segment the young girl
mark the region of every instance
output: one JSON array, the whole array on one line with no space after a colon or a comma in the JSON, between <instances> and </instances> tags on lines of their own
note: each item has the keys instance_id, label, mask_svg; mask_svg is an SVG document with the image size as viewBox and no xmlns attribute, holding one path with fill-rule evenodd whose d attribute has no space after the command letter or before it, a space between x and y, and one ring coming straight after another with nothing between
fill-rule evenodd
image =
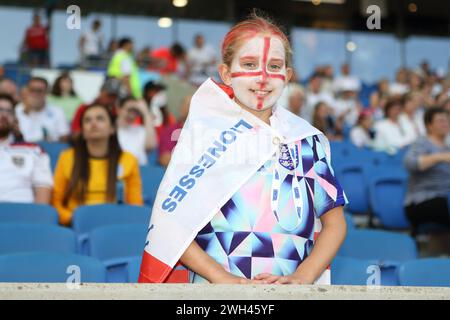
<instances>
[{"instance_id":1,"label":"young girl","mask_svg":"<svg viewBox=\"0 0 450 320\"><path fill-rule=\"evenodd\" d=\"M262 17L254 16L233 27L225 37L222 48L222 63L218 69L224 84L219 86L209 79L202 85L192 99L189 115L159 190L154 207L141 268L140 282L276 283L280 284L295 283L303 284L330 283L329 266L345 237L346 227L342 207L346 202L345 196L331 169L328 142L321 132L276 103L291 75L291 50L287 37L274 25ZM207 135L219 138L208 140ZM199 130L202 134L191 136Z\"/></svg>"},{"instance_id":2,"label":"young girl","mask_svg":"<svg viewBox=\"0 0 450 320\"><path fill-rule=\"evenodd\" d=\"M115 127L115 119L107 106L93 104L87 107L82 114L80 123L81 134L75 142L75 146L61 153L57 165L54 176L54 187L52 203L58 211L61 224L67 225L71 223L73 212L79 205L89 205L116 202L117 182L123 182L125 190L125 203L136 205L143 205L142 192L142 186L137 159L129 153L125 152L120 148Z\"/></svg>"}]
</instances>

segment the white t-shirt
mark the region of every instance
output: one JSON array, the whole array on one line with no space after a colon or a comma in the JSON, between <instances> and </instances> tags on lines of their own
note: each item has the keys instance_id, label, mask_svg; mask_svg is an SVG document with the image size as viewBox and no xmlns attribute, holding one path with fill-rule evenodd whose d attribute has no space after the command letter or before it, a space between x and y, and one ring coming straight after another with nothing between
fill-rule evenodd
<instances>
[{"instance_id":1,"label":"white t-shirt","mask_svg":"<svg viewBox=\"0 0 450 320\"><path fill-rule=\"evenodd\" d=\"M373 143L373 142L368 132L361 127L360 126L356 126L350 130L350 139L353 144L358 147L372 147Z\"/></svg>"},{"instance_id":2,"label":"white t-shirt","mask_svg":"<svg viewBox=\"0 0 450 320\"><path fill-rule=\"evenodd\" d=\"M0 144L0 202L19 202L30 203L34 202L34 195L33 188L40 187L52 188L53 182L50 164L50 160L47 154L43 152L39 146L30 144Z\"/></svg>"},{"instance_id":3,"label":"white t-shirt","mask_svg":"<svg viewBox=\"0 0 450 320\"><path fill-rule=\"evenodd\" d=\"M191 72L190 81L195 84L199 84L203 83L206 79L214 74L215 70L215 65L212 65L216 59L216 54L213 48L205 44L202 48L192 47L188 52L188 61L191 67Z\"/></svg>"},{"instance_id":4,"label":"white t-shirt","mask_svg":"<svg viewBox=\"0 0 450 320\"><path fill-rule=\"evenodd\" d=\"M84 40L84 44L82 48L82 53L85 55L100 55L101 53L101 45L103 37L103 35L99 32L95 32L91 30L89 30L83 34Z\"/></svg>"},{"instance_id":5,"label":"white t-shirt","mask_svg":"<svg viewBox=\"0 0 450 320\"><path fill-rule=\"evenodd\" d=\"M402 113L399 117L399 123L404 131L406 135L408 141L412 142L416 140L417 138L423 134L421 131L420 118L419 120L417 116L415 116L411 119L404 113Z\"/></svg>"},{"instance_id":6,"label":"white t-shirt","mask_svg":"<svg viewBox=\"0 0 450 320\"><path fill-rule=\"evenodd\" d=\"M52 142L58 141L63 136L70 134L70 127L62 110L63 109L48 105L39 112L34 112L25 113L23 104L21 102L16 108L16 116L18 120L20 129L25 141L30 142L37 142L46 140Z\"/></svg>"},{"instance_id":7,"label":"white t-shirt","mask_svg":"<svg viewBox=\"0 0 450 320\"><path fill-rule=\"evenodd\" d=\"M392 154L396 153L398 149L403 147L411 143L411 142L406 134L399 124L395 123L388 119L385 119L375 123L374 127L376 134L374 144L374 148L379 151L384 151Z\"/></svg>"},{"instance_id":8,"label":"white t-shirt","mask_svg":"<svg viewBox=\"0 0 450 320\"><path fill-rule=\"evenodd\" d=\"M122 127L118 129L118 137L121 148L125 151L129 152L135 156L138 160L140 166L144 166L148 163L146 152L146 129L142 126L129 126L127 127Z\"/></svg>"}]
</instances>

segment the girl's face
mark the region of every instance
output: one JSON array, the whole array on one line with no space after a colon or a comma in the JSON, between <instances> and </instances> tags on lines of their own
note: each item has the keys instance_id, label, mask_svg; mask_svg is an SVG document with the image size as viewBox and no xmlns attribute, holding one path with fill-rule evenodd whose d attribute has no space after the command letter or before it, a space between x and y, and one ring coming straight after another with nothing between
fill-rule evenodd
<instances>
[{"instance_id":1,"label":"girl's face","mask_svg":"<svg viewBox=\"0 0 450 320\"><path fill-rule=\"evenodd\" d=\"M110 135L114 134L114 128L111 122L106 110L101 107L92 107L84 113L82 120L82 134L85 140L96 140L109 139Z\"/></svg>"},{"instance_id":2,"label":"girl's face","mask_svg":"<svg viewBox=\"0 0 450 320\"><path fill-rule=\"evenodd\" d=\"M245 42L237 51L230 66L222 77L225 83L233 88L235 99L239 104L258 111L264 110L272 107L281 95L284 88L289 79L292 74L292 70L286 67L286 53L282 42L278 37L272 36L258 35Z\"/></svg>"}]
</instances>

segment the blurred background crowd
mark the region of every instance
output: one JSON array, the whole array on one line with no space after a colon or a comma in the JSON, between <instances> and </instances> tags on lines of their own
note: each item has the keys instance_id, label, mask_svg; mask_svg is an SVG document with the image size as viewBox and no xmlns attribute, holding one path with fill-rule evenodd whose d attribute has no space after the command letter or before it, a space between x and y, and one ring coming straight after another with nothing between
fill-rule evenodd
<instances>
[{"instance_id":1,"label":"blurred background crowd","mask_svg":"<svg viewBox=\"0 0 450 320\"><path fill-rule=\"evenodd\" d=\"M221 61L220 42L230 22L185 22L162 17L149 31L141 29L156 18L123 16L94 13L82 17L82 29L75 32L65 28L64 3L50 0L44 8L2 7L2 14L18 21L1 20L21 30L11 30L12 34L22 32L17 48L12 48L5 39L0 45L4 49L0 71L0 202L51 204L57 211L60 225L72 226L74 213L81 206L111 203L151 207L159 184L187 115L192 94L209 76L218 81L217 66ZM339 31L325 15L340 5L319 1L303 2L304 10L323 9L316 25L296 27L294 18L288 21L288 32L293 43L295 73L277 104L306 119L323 132L331 142L333 167L351 202L345 209L350 227L367 230L382 229L414 237L422 256L448 256L450 252L450 119L450 58L449 19L447 14L447 31L434 35L435 29L426 30L433 35L418 39L408 48L405 35L408 31L408 19L391 8L402 22L399 27L383 15L383 21L397 34L373 36L368 29L363 32ZM404 15L427 10L425 2L402 1ZM129 26L118 32L118 19ZM390 7L383 1L374 1L384 9ZM369 2L361 0L361 7L367 6ZM363 50L363 56L357 56L358 50ZM208 13L198 12L200 18ZM344 51L337 42L344 44ZM15 52L16 60L9 52Z\"/></svg>"}]
</instances>

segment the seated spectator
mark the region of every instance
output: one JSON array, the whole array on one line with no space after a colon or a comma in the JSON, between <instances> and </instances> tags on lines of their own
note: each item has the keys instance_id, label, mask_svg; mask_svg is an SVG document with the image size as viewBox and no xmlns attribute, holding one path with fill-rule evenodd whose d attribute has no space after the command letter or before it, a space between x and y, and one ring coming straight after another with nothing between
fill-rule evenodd
<instances>
[{"instance_id":1,"label":"seated spectator","mask_svg":"<svg viewBox=\"0 0 450 320\"><path fill-rule=\"evenodd\" d=\"M323 102L319 102L316 106L313 116L313 121L312 125L318 129L323 133L324 133L329 140L343 140L343 117L335 118L332 110L327 104Z\"/></svg>"},{"instance_id":2,"label":"seated spectator","mask_svg":"<svg viewBox=\"0 0 450 320\"><path fill-rule=\"evenodd\" d=\"M156 134L151 115L146 105L145 101L136 99L132 97L128 97L121 101L118 111L118 117L117 121L118 127L118 137L120 145L122 149L131 153L137 158L140 166L146 165L148 161L146 153L156 147Z\"/></svg>"},{"instance_id":3,"label":"seated spectator","mask_svg":"<svg viewBox=\"0 0 450 320\"><path fill-rule=\"evenodd\" d=\"M423 114L420 118L421 113L419 110L420 99L418 93L410 92L403 97L403 111L399 117L399 122L401 126L405 132L405 134L411 142L416 140L420 136L425 134L425 132L422 132L423 124Z\"/></svg>"},{"instance_id":4,"label":"seated spectator","mask_svg":"<svg viewBox=\"0 0 450 320\"><path fill-rule=\"evenodd\" d=\"M73 211L80 205L90 205L116 202L118 184L124 183L124 203L135 205L143 205L142 192L142 184L137 159L129 153L122 151L119 144L115 127L115 120L109 108L105 106L92 104L85 109L80 120L81 133L74 143L74 147L62 152L58 160L54 178L54 187L52 203L58 211L61 224L67 225L71 223Z\"/></svg>"},{"instance_id":5,"label":"seated spectator","mask_svg":"<svg viewBox=\"0 0 450 320\"><path fill-rule=\"evenodd\" d=\"M358 116L362 109L362 106L358 98L358 94L359 88L358 83L350 79L345 78L340 80L339 85L336 89L336 98L334 104L330 105L334 111L335 117L343 117L345 124L349 127L353 126L357 123Z\"/></svg>"},{"instance_id":6,"label":"seated spectator","mask_svg":"<svg viewBox=\"0 0 450 320\"><path fill-rule=\"evenodd\" d=\"M445 139L450 130L449 114L442 108L431 108L426 111L424 118L427 134L415 141L409 149L404 159L404 164L409 172L409 176L407 194L405 200L405 208L408 219L411 223L414 235L420 225L432 222L440 224L450 228L450 219L449 210L447 202L447 196L450 191L450 146L445 144Z\"/></svg>"},{"instance_id":7,"label":"seated spectator","mask_svg":"<svg viewBox=\"0 0 450 320\"><path fill-rule=\"evenodd\" d=\"M73 82L68 73L62 73L55 81L51 93L51 94L48 98L49 103L57 107L61 108L64 112L67 122L71 122L78 107L83 102L76 94L73 88Z\"/></svg>"},{"instance_id":8,"label":"seated spectator","mask_svg":"<svg viewBox=\"0 0 450 320\"><path fill-rule=\"evenodd\" d=\"M108 106L115 117L117 114L117 102L121 85L120 80L115 78L107 78L103 84L100 90L98 97L94 100L93 104L98 104ZM84 111L90 104L81 104L76 111L71 124L72 135L77 136L81 131L80 125L81 121L81 117Z\"/></svg>"},{"instance_id":9,"label":"seated spectator","mask_svg":"<svg viewBox=\"0 0 450 320\"><path fill-rule=\"evenodd\" d=\"M64 114L61 109L48 104L46 98L47 94L48 84L44 78L36 77L32 77L29 81L25 88L23 100L16 108L16 114L19 124L20 129L26 142L30 142L47 141L51 142L62 141L67 141L70 131L68 123Z\"/></svg>"},{"instance_id":10,"label":"seated spectator","mask_svg":"<svg viewBox=\"0 0 450 320\"><path fill-rule=\"evenodd\" d=\"M157 136L157 140L159 144L161 132L163 128L173 126L177 122L175 117L169 110L167 104L167 97L164 85L150 81L149 80L144 87L143 93L144 99L148 105L153 118L153 124L155 128Z\"/></svg>"},{"instance_id":11,"label":"seated spectator","mask_svg":"<svg viewBox=\"0 0 450 320\"><path fill-rule=\"evenodd\" d=\"M14 101L16 104L20 102L20 97L19 95L17 86L13 80L7 78L3 78L1 79L0 80L0 94L6 94L12 97Z\"/></svg>"},{"instance_id":12,"label":"seated spectator","mask_svg":"<svg viewBox=\"0 0 450 320\"><path fill-rule=\"evenodd\" d=\"M176 123L166 126L161 129L160 137L160 141L158 150L159 158L159 163L166 168L170 161L172 152L176 145L182 129L187 118L189 111L190 104L192 96L187 96L183 101L182 105L180 109L180 118Z\"/></svg>"},{"instance_id":13,"label":"seated spectator","mask_svg":"<svg viewBox=\"0 0 450 320\"><path fill-rule=\"evenodd\" d=\"M392 96L399 98L405 94L410 90L408 82L408 70L404 68L400 68L397 72L396 79L396 81L390 84L389 87L389 95Z\"/></svg>"},{"instance_id":14,"label":"seated spectator","mask_svg":"<svg viewBox=\"0 0 450 320\"><path fill-rule=\"evenodd\" d=\"M51 196L51 191L53 183L49 157L38 145L23 143L20 134L14 112L14 99L8 95L0 94L0 202L17 202L49 204Z\"/></svg>"},{"instance_id":15,"label":"seated spectator","mask_svg":"<svg viewBox=\"0 0 450 320\"><path fill-rule=\"evenodd\" d=\"M374 121L376 121L380 120L384 118L384 110L383 112L386 102L386 98L380 96L382 95L377 91L375 91L371 93L369 100L369 104L368 109L372 115Z\"/></svg>"},{"instance_id":16,"label":"seated spectator","mask_svg":"<svg viewBox=\"0 0 450 320\"><path fill-rule=\"evenodd\" d=\"M383 151L391 154L395 154L400 149L408 145L412 142L405 133L399 122L399 117L402 110L402 104L401 100L395 98L388 101L385 108L385 119L376 122L374 126L375 134L374 149L378 151Z\"/></svg>"},{"instance_id":17,"label":"seated spectator","mask_svg":"<svg viewBox=\"0 0 450 320\"><path fill-rule=\"evenodd\" d=\"M169 48L164 47L156 49L151 52L151 57L152 63L149 68L150 71L156 71L163 75L178 73L179 69L179 63L182 62L186 64L187 57L184 48L180 44L176 43Z\"/></svg>"},{"instance_id":18,"label":"seated spectator","mask_svg":"<svg viewBox=\"0 0 450 320\"><path fill-rule=\"evenodd\" d=\"M311 76L307 90L306 95L306 101L305 106L302 110L301 117L308 121L308 122L312 123L313 119L313 114L315 110L316 105L320 102L324 102L330 106L334 105L334 97L328 92L323 92L321 88L322 88L322 74L316 73Z\"/></svg>"},{"instance_id":19,"label":"seated spectator","mask_svg":"<svg viewBox=\"0 0 450 320\"><path fill-rule=\"evenodd\" d=\"M300 115L304 106L305 100L305 94L303 89L300 85L296 84L290 84L287 86L288 90L288 110L297 115L297 116L301 116Z\"/></svg>"},{"instance_id":20,"label":"seated spectator","mask_svg":"<svg viewBox=\"0 0 450 320\"><path fill-rule=\"evenodd\" d=\"M351 69L349 64L346 63L341 66L341 75L335 78L333 84L333 88L335 93L341 92L345 90L348 86L350 86L355 89L353 90L356 91L360 91L361 89L361 83L360 79L355 76L351 75Z\"/></svg>"},{"instance_id":21,"label":"seated spectator","mask_svg":"<svg viewBox=\"0 0 450 320\"><path fill-rule=\"evenodd\" d=\"M352 143L356 146L360 148L367 147L372 147L374 141L375 133L372 127L373 123L371 111L367 110L363 110L360 114L358 118L357 125L351 129L350 134L350 139Z\"/></svg>"}]
</instances>

